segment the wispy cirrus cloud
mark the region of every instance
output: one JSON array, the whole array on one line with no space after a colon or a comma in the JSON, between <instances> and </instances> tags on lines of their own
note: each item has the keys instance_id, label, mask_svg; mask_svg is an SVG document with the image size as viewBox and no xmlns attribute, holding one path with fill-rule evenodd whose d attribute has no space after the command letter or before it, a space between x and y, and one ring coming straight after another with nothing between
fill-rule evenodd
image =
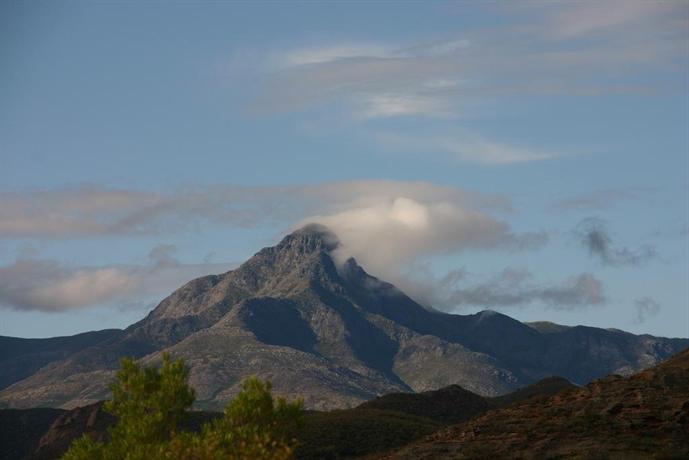
<instances>
[{"instance_id":1,"label":"wispy cirrus cloud","mask_svg":"<svg viewBox=\"0 0 689 460\"><path fill-rule=\"evenodd\" d=\"M569 92L579 87L587 91L596 86L601 89L630 88L628 79L637 75L633 70L657 70L658 64L672 69L678 59L685 59L689 14L682 1L652 2L637 0L600 2L588 1L572 3L506 5L496 11L511 20L501 28L483 27L460 32L463 36L442 40L404 44L348 42L334 43L322 46L306 46L264 56L268 61L276 63L258 104L267 110L293 110L306 105L341 99L376 97L386 93L408 98L421 94L440 99L452 99L453 105L463 98L516 91ZM432 81L454 82L450 85L433 88ZM622 78L610 82L611 73Z\"/></svg>"},{"instance_id":2,"label":"wispy cirrus cloud","mask_svg":"<svg viewBox=\"0 0 689 460\"><path fill-rule=\"evenodd\" d=\"M457 119L472 116L472 107L489 104L494 110L504 96L542 95L593 96L607 93L682 90L686 77L686 35L689 30L689 12L682 1L654 2L630 0L600 2L504 4L493 11L507 21L502 27L479 27L457 31L457 36L433 41L419 40L415 43L393 43L344 41L318 46L303 46L265 54L266 70L253 103L253 110L268 114L298 111L311 107L326 106L352 120L366 123L382 119L414 117ZM471 133L475 139L457 139L456 129L446 129L433 140L407 130L403 135L425 141L425 153L453 154L455 159L477 164L494 165L540 161L560 156L564 152L546 152L493 139L480 133ZM659 72L667 72L670 78L655 78Z\"/></svg>"},{"instance_id":3,"label":"wispy cirrus cloud","mask_svg":"<svg viewBox=\"0 0 689 460\"><path fill-rule=\"evenodd\" d=\"M564 5L564 7L553 11L550 15L550 26L548 30L551 35L563 39L578 37L587 37L608 34L615 34L621 31L628 34L634 33L632 29L642 29L654 26L674 24L678 27L682 27L682 19L689 17L686 11L686 5L681 1L667 1L615 0L597 1L589 0Z\"/></svg>"},{"instance_id":4,"label":"wispy cirrus cloud","mask_svg":"<svg viewBox=\"0 0 689 460\"><path fill-rule=\"evenodd\" d=\"M376 140L381 144L399 151L405 151L426 152L431 151L438 152L450 159L474 164L493 165L505 165L547 160L556 158L566 155L561 152L541 150L512 145L502 142L489 140L473 134L463 133L456 133L450 136L436 136L401 134L387 132L376 135Z\"/></svg>"},{"instance_id":5,"label":"wispy cirrus cloud","mask_svg":"<svg viewBox=\"0 0 689 460\"><path fill-rule=\"evenodd\" d=\"M440 98L422 94L406 94L383 93L362 98L360 104L361 108L357 112L359 116L365 119L369 119L420 114L427 116L447 117L452 116L452 111L447 101Z\"/></svg>"},{"instance_id":6,"label":"wispy cirrus cloud","mask_svg":"<svg viewBox=\"0 0 689 460\"><path fill-rule=\"evenodd\" d=\"M395 50L389 47L380 44L368 43L342 43L337 45L314 47L306 47L289 51L283 55L275 58L276 66L287 68L326 63L351 58L383 58L395 56Z\"/></svg>"}]
</instances>

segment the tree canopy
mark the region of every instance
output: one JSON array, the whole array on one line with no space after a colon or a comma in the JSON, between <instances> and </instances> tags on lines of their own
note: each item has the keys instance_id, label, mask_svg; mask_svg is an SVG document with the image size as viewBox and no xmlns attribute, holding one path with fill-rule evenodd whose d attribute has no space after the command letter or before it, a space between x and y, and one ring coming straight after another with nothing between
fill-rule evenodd
<instances>
[{"instance_id":1,"label":"tree canopy","mask_svg":"<svg viewBox=\"0 0 689 460\"><path fill-rule=\"evenodd\" d=\"M222 417L205 424L199 432L179 430L195 399L194 390L188 385L189 369L182 360L172 361L168 354L164 354L161 368L146 367L129 358L124 358L115 382L111 385L112 399L105 403L105 410L117 417L117 423L108 429L109 439L105 442L96 441L86 435L76 441L62 459L69 460L101 460L212 459L281 460L291 458L296 446L296 431L302 423L303 409L301 401L289 402L284 398L271 396L271 383L252 376L243 382L241 391L227 406Z\"/></svg>"}]
</instances>

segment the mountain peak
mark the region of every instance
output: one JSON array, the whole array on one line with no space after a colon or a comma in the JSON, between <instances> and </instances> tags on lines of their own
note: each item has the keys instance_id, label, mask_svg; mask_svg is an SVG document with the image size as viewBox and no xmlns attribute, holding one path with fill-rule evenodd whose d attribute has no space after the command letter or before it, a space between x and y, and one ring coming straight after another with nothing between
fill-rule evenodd
<instances>
[{"instance_id":1,"label":"mountain peak","mask_svg":"<svg viewBox=\"0 0 689 460\"><path fill-rule=\"evenodd\" d=\"M310 253L322 250L329 252L339 247L340 243L339 238L326 226L316 223L310 223L294 231L288 235L278 244L277 248L282 249L289 248L300 253Z\"/></svg>"}]
</instances>

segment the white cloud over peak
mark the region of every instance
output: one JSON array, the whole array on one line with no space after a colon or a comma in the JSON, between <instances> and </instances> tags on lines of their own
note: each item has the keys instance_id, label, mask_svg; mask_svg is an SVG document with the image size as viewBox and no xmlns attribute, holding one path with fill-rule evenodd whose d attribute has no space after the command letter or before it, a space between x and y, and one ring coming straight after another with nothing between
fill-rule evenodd
<instances>
[{"instance_id":1,"label":"white cloud over peak","mask_svg":"<svg viewBox=\"0 0 689 460\"><path fill-rule=\"evenodd\" d=\"M343 211L327 215L316 215L305 218L302 223L313 222L321 223L332 229L341 240L345 257L352 256L378 274L388 274L392 270L432 255L470 248L489 248L511 243L515 236L510 234L508 225L486 214L448 202L429 203L401 196L381 202L363 203Z\"/></svg>"},{"instance_id":2,"label":"white cloud over peak","mask_svg":"<svg viewBox=\"0 0 689 460\"><path fill-rule=\"evenodd\" d=\"M385 280L389 280L419 299L423 297L421 286L409 281L405 275L408 270L421 264L437 255L445 255L470 250L499 250L508 251L534 249L546 244L548 237L545 232L519 233L512 232L508 223L468 203L446 200L430 200L426 197L409 193L405 196L394 194L386 196L368 197L351 204L344 209L327 214L313 215L302 220L297 226L312 222L320 223L330 228L340 238L341 246L334 254L340 263L352 256L371 273Z\"/></svg>"}]
</instances>

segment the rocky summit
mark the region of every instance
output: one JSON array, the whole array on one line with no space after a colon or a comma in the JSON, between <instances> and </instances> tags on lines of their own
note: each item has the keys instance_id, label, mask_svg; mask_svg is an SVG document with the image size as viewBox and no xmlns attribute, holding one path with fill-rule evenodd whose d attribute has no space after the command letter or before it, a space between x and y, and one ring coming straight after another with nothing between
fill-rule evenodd
<instances>
[{"instance_id":1,"label":"rocky summit","mask_svg":"<svg viewBox=\"0 0 689 460\"><path fill-rule=\"evenodd\" d=\"M275 392L294 398L302 398L308 408L323 409L350 407L385 393L428 391L455 384L482 396L498 396L555 374L581 385L608 374L628 374L651 366L689 346L689 339L670 339L581 326L569 327L542 323L526 324L490 310L472 315L454 315L426 309L392 285L370 275L352 259L338 265L331 253L340 245L336 236L325 227L311 224L287 236L276 246L263 249L235 270L219 275L210 275L190 281L161 302L146 318L121 331L112 331L80 341L81 347L71 344L64 353L41 354L38 364L6 378L0 396L0 406L15 408L42 406L68 408L85 405L108 397L108 388L122 356L133 356L151 364L157 362L165 351L184 359L191 368L190 384L196 389L199 409L220 409L238 392L241 379L253 375L272 380ZM15 361L32 358L26 346L2 358ZM39 339L28 348L43 349Z\"/></svg>"}]
</instances>

